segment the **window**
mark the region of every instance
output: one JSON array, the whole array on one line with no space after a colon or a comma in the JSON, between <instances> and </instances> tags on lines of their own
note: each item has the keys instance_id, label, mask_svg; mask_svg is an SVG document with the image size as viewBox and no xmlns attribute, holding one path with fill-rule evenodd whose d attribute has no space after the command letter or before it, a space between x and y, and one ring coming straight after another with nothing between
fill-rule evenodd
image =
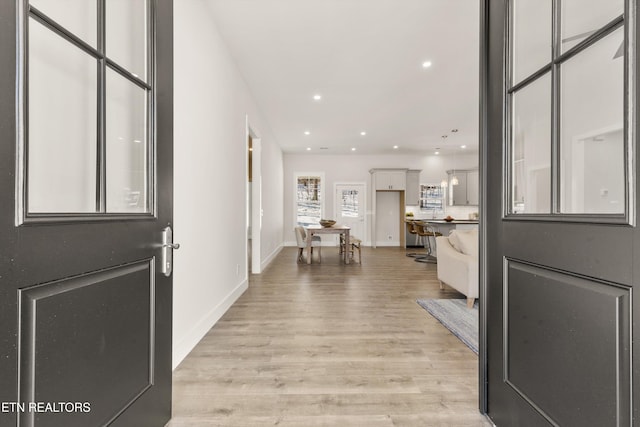
<instances>
[{"instance_id":1,"label":"window","mask_svg":"<svg viewBox=\"0 0 640 427\"><path fill-rule=\"evenodd\" d=\"M629 149L625 116L629 103L626 93L625 70L630 63L625 50L624 0L564 0L560 2L549 0L510 0L509 52L510 62L508 86L509 156L509 197L506 215L589 220L595 216L616 222L628 216L631 192L626 184L631 172L626 161Z\"/></svg>"},{"instance_id":2,"label":"window","mask_svg":"<svg viewBox=\"0 0 640 427\"><path fill-rule=\"evenodd\" d=\"M420 210L433 212L436 211L444 211L444 191L445 187L440 184L420 184L420 199L419 204Z\"/></svg>"},{"instance_id":3,"label":"window","mask_svg":"<svg viewBox=\"0 0 640 427\"><path fill-rule=\"evenodd\" d=\"M30 0L24 10L24 71L21 96L22 105L21 118L24 130L20 143L21 162L19 182L23 195L20 201L19 222L47 219L103 219L125 215L150 216L153 212L153 140L152 21L154 0L68 0L62 3L43 0Z\"/></svg>"},{"instance_id":4,"label":"window","mask_svg":"<svg viewBox=\"0 0 640 427\"><path fill-rule=\"evenodd\" d=\"M296 225L301 226L318 225L321 218L323 218L324 206L323 194L324 190L324 174L320 173L299 173L295 175L294 192Z\"/></svg>"}]
</instances>

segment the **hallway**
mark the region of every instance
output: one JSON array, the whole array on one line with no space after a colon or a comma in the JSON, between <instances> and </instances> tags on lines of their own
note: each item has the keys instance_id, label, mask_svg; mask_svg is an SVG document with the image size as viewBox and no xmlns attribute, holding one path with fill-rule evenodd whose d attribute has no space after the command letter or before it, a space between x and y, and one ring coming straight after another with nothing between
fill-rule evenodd
<instances>
[{"instance_id":1,"label":"hallway","mask_svg":"<svg viewBox=\"0 0 640 427\"><path fill-rule=\"evenodd\" d=\"M173 373L173 419L169 426L366 426L491 426L478 411L478 359L470 350L415 303L416 298L461 298L454 290L440 291L434 266L415 262L400 248L363 248L363 266L339 264L337 248L323 247L321 264L295 264L296 248L286 247L261 276L251 276L249 288Z\"/></svg>"}]
</instances>

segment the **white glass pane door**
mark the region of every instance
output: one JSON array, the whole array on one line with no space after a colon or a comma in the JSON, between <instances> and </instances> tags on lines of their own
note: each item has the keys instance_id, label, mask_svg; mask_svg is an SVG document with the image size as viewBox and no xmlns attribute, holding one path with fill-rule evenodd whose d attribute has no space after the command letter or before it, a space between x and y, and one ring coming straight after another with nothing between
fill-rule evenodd
<instances>
[{"instance_id":1,"label":"white glass pane door","mask_svg":"<svg viewBox=\"0 0 640 427\"><path fill-rule=\"evenodd\" d=\"M97 119L97 60L34 20L30 19L29 37L28 136L28 210L32 213L47 213L96 212Z\"/></svg>"},{"instance_id":2,"label":"white glass pane door","mask_svg":"<svg viewBox=\"0 0 640 427\"><path fill-rule=\"evenodd\" d=\"M351 229L350 234L362 240L365 238L364 233L365 228L364 224L365 218L365 188L364 184L342 184L336 186L336 220L338 224L349 226Z\"/></svg>"}]
</instances>

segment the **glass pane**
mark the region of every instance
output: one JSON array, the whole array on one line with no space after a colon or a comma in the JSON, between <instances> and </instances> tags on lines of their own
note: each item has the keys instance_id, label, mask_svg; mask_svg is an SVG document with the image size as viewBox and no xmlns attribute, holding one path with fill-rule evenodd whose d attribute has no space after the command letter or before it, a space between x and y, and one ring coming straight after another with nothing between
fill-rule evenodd
<instances>
[{"instance_id":1,"label":"glass pane","mask_svg":"<svg viewBox=\"0 0 640 427\"><path fill-rule=\"evenodd\" d=\"M28 210L32 213L51 213L96 212L97 122L97 64L95 59L80 50L34 20L30 18L29 33L28 142Z\"/></svg>"},{"instance_id":2,"label":"glass pane","mask_svg":"<svg viewBox=\"0 0 640 427\"><path fill-rule=\"evenodd\" d=\"M146 91L110 69L107 69L106 90L106 160L107 182L107 212L148 212L148 140L146 130L147 110Z\"/></svg>"},{"instance_id":3,"label":"glass pane","mask_svg":"<svg viewBox=\"0 0 640 427\"><path fill-rule=\"evenodd\" d=\"M359 213L359 194L358 190L342 190L341 201L341 208L340 217L357 218Z\"/></svg>"},{"instance_id":4,"label":"glass pane","mask_svg":"<svg viewBox=\"0 0 640 427\"><path fill-rule=\"evenodd\" d=\"M69 31L93 47L97 49L97 1L93 0L30 0L29 3Z\"/></svg>"},{"instance_id":5,"label":"glass pane","mask_svg":"<svg viewBox=\"0 0 640 427\"><path fill-rule=\"evenodd\" d=\"M551 79L548 73L540 78L513 94L512 149L512 166L511 170L512 198L511 213L551 213L551 186Z\"/></svg>"},{"instance_id":6,"label":"glass pane","mask_svg":"<svg viewBox=\"0 0 640 427\"><path fill-rule=\"evenodd\" d=\"M563 64L561 70L562 75L561 140L561 211L565 213L624 213L625 209L623 116L624 118L624 59L617 53L623 42L623 30L619 29Z\"/></svg>"},{"instance_id":7,"label":"glass pane","mask_svg":"<svg viewBox=\"0 0 640 427\"><path fill-rule=\"evenodd\" d=\"M512 0L512 49L513 59L512 70L513 74L512 85L516 84L544 66L551 62L552 49L552 0Z\"/></svg>"},{"instance_id":8,"label":"glass pane","mask_svg":"<svg viewBox=\"0 0 640 427\"><path fill-rule=\"evenodd\" d=\"M147 0L107 0L106 5L106 56L142 80L147 80L146 64L147 48Z\"/></svg>"},{"instance_id":9,"label":"glass pane","mask_svg":"<svg viewBox=\"0 0 640 427\"><path fill-rule=\"evenodd\" d=\"M419 205L421 210L443 210L444 190L445 186L433 184L434 185L420 185L420 200Z\"/></svg>"},{"instance_id":10,"label":"glass pane","mask_svg":"<svg viewBox=\"0 0 640 427\"><path fill-rule=\"evenodd\" d=\"M561 3L562 7L561 48L562 52L565 52L579 43L612 20L623 14L624 10L624 0L563 0Z\"/></svg>"},{"instance_id":11,"label":"glass pane","mask_svg":"<svg viewBox=\"0 0 640 427\"><path fill-rule=\"evenodd\" d=\"M320 177L306 176L297 178L297 224L301 226L315 225L319 224L321 217L321 201L322 193Z\"/></svg>"}]
</instances>

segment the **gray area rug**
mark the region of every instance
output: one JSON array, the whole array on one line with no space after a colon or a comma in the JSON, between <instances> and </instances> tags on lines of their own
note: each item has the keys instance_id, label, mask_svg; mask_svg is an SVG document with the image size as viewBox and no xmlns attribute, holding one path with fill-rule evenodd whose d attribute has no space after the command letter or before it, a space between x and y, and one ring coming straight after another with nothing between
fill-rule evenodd
<instances>
[{"instance_id":1,"label":"gray area rug","mask_svg":"<svg viewBox=\"0 0 640 427\"><path fill-rule=\"evenodd\" d=\"M477 300L473 309L468 309L466 303L466 299L418 299L417 303L426 310L472 350L476 354L478 354L478 332L479 328L478 317L478 305Z\"/></svg>"}]
</instances>

